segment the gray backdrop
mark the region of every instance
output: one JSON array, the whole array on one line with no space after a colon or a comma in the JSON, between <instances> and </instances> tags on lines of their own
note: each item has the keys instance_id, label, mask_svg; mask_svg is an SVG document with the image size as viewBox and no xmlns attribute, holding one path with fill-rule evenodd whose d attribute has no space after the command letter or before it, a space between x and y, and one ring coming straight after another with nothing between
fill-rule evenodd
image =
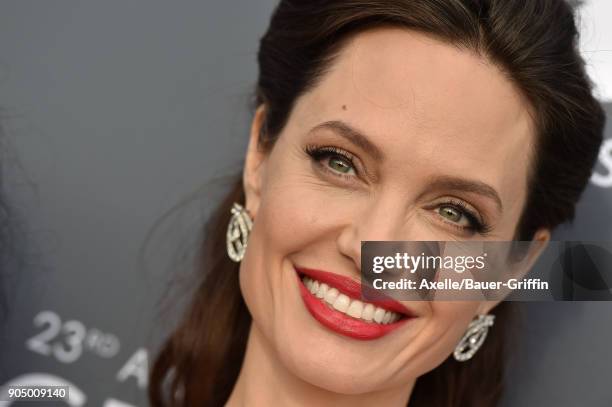
<instances>
[{"instance_id":1,"label":"gray backdrop","mask_svg":"<svg viewBox=\"0 0 612 407\"><path fill-rule=\"evenodd\" d=\"M41 374L50 383L66 381L83 393L84 402L76 405L145 406L147 354L157 346L160 336L172 326L180 301L160 320L154 308L170 277L187 273L198 228L220 189L205 183L214 177L239 170L250 118L247 104L256 73L255 53L275 0L221 2L140 0L124 1L17 1L0 3L0 106L5 135L3 164L14 209L15 228L19 249L3 276L10 309L0 337L0 384ZM524 340L514 362L506 406L612 406L611 374L612 303L538 303L525 306L525 323L519 334ZM590 185L578 212L576 224L558 231L559 238L612 240L612 223L609 210L612 203L612 143L607 143L597 170L597 182ZM141 251L146 238L150 243Z\"/></svg>"}]
</instances>

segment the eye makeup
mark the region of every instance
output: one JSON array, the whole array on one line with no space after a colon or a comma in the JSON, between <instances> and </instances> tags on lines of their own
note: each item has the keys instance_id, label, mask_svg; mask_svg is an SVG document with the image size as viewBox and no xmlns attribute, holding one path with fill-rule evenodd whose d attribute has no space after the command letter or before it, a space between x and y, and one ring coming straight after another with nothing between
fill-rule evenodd
<instances>
[{"instance_id":1,"label":"eye makeup","mask_svg":"<svg viewBox=\"0 0 612 407\"><path fill-rule=\"evenodd\" d=\"M450 198L446 198L443 202L436 204L436 208L452 208L457 211L460 215L465 217L470 225L466 226L461 226L457 224L459 223L448 220L443 220L453 226L473 233L477 233L484 236L488 234L491 230L491 226L476 212L467 206L467 204L461 200Z\"/></svg>"},{"instance_id":2,"label":"eye makeup","mask_svg":"<svg viewBox=\"0 0 612 407\"><path fill-rule=\"evenodd\" d=\"M308 144L304 149L304 151L314 164L321 170L329 175L337 177L351 183L356 183L356 178L361 175L362 170L358 170L355 156L349 152L341 148L330 145L322 145ZM486 236L492 229L489 223L480 216L478 212L462 200L448 197L427 209L436 209L451 208L467 220L468 225L461 225L457 222L452 221L437 212L441 222L463 233L467 233L471 235L478 234ZM343 170L352 170L355 174L348 174ZM335 162L337 168L332 168L330 163Z\"/></svg>"},{"instance_id":3,"label":"eye makeup","mask_svg":"<svg viewBox=\"0 0 612 407\"><path fill-rule=\"evenodd\" d=\"M334 146L319 146L310 144L305 147L305 151L312 161L323 170L331 174L345 179L350 182L355 182L354 177L359 175L361 171L358 171L354 156L345 150ZM355 175L350 175L331 168L328 164L333 159L334 159L343 164L345 168L352 169L355 173Z\"/></svg>"}]
</instances>

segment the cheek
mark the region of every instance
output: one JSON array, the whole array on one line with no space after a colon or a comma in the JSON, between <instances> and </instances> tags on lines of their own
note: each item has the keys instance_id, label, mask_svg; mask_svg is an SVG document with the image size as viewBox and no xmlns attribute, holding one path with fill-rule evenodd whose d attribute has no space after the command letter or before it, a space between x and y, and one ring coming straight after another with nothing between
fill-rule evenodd
<instances>
[{"instance_id":1,"label":"cheek","mask_svg":"<svg viewBox=\"0 0 612 407\"><path fill-rule=\"evenodd\" d=\"M305 249L309 244L326 241L331 237L330 233L343 223L343 219L351 217L350 210L342 203L343 199L348 201L355 198L350 192L320 179L305 159L293 159L271 163L271 176L266 178L266 183L262 189L261 202L256 221L260 223L263 230L260 237L266 240L266 249L275 255L286 255ZM291 157L291 153L286 153L285 157Z\"/></svg>"},{"instance_id":2,"label":"cheek","mask_svg":"<svg viewBox=\"0 0 612 407\"><path fill-rule=\"evenodd\" d=\"M295 285L295 277L290 260L291 254L300 252L315 242L321 242L329 225L324 225L321 221L321 213L325 213L324 201L316 191L309 191L308 185L299 180L300 176L286 170L274 172L274 177L268 177L262 189L261 199L249 239L247 251L240 267L240 283L243 296L251 314L264 331L272 332L275 315L275 310L281 309L288 300L282 296L293 294L287 290Z\"/></svg>"}]
</instances>

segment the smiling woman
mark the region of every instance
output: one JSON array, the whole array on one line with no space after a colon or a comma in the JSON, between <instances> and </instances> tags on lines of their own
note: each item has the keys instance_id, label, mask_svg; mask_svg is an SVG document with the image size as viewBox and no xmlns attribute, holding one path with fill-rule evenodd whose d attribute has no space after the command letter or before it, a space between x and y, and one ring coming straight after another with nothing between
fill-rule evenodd
<instances>
[{"instance_id":1,"label":"smiling woman","mask_svg":"<svg viewBox=\"0 0 612 407\"><path fill-rule=\"evenodd\" d=\"M271 406L492 406L498 401L503 386L504 334L511 321L510 304L489 302L361 301L359 287L361 240L548 240L552 229L573 216L574 208L589 178L601 142L604 114L594 97L576 48L576 30L571 8L561 0L524 1L504 0L334 1L288 0L279 3L258 51L259 71L250 140L243 172L208 224L201 254L202 281L183 320L162 349L151 374L150 397L153 406ZM479 335L464 354L466 333ZM485 344L482 330L492 326L496 322Z\"/></svg>"}]
</instances>

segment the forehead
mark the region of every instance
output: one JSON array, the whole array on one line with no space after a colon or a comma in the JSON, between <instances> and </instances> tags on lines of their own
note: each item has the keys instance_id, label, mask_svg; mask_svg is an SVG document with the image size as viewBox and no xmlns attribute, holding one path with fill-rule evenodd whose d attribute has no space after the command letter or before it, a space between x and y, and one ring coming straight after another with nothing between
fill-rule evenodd
<instances>
[{"instance_id":1,"label":"forehead","mask_svg":"<svg viewBox=\"0 0 612 407\"><path fill-rule=\"evenodd\" d=\"M344 120L368 135L385 153L387 165L398 170L407 169L413 177L439 174L459 175L488 183L509 200L517 201L525 189L534 134L528 103L509 79L484 57L417 32L395 28L379 28L356 35L344 46L328 71L314 88L299 99L292 115L303 131L327 120Z\"/></svg>"}]
</instances>

